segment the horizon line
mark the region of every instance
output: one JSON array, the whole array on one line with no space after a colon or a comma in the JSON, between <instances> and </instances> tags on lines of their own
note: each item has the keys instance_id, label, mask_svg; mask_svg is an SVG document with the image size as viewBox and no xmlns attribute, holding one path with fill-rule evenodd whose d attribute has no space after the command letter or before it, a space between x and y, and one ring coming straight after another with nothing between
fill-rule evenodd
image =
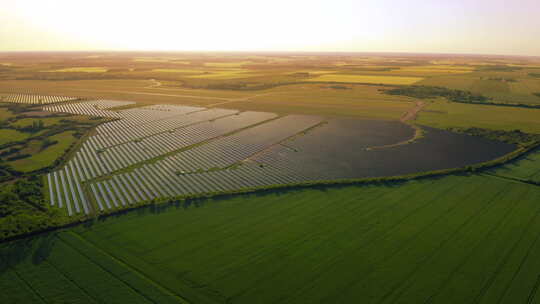
<instances>
[{"instance_id":1,"label":"horizon line","mask_svg":"<svg viewBox=\"0 0 540 304\"><path fill-rule=\"evenodd\" d=\"M0 54L19 53L211 53L234 54L248 54L252 53L267 54L307 54L330 55L340 55L369 54L397 56L398 55L420 55L443 56L479 56L504 57L540 58L540 55L506 54L473 53L459 52L454 53L450 52L447 53L443 52L421 52L399 51L293 51L277 50L273 51L255 50L251 51L239 50L230 50L226 51L222 50L108 50L104 49L102 50L48 50L44 51L40 50L9 50L4 51L0 50Z\"/></svg>"}]
</instances>

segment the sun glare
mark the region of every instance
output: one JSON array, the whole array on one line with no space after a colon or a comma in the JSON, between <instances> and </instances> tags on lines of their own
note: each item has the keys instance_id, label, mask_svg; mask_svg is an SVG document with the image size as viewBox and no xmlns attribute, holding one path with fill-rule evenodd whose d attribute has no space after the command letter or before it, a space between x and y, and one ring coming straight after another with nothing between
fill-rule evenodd
<instances>
[{"instance_id":1,"label":"sun glare","mask_svg":"<svg viewBox=\"0 0 540 304\"><path fill-rule=\"evenodd\" d=\"M540 52L540 39L536 39L540 26L532 14L538 10L538 2L526 0L510 10L500 1L490 1L486 6L479 4L485 0L471 2L459 1L451 2L416 0L368 0L364 1L342 0L336 1L308 0L288 1L284 0L266 1L250 1L244 0L214 1L210 0L186 1L157 0L151 1L98 0L94 1L63 0L48 1L20 0L0 4L0 17L2 24L0 30L1 50L144 50L275 51L364 51L489 53L495 51L511 54L536 54ZM509 37L512 41L501 42L501 37Z\"/></svg>"}]
</instances>

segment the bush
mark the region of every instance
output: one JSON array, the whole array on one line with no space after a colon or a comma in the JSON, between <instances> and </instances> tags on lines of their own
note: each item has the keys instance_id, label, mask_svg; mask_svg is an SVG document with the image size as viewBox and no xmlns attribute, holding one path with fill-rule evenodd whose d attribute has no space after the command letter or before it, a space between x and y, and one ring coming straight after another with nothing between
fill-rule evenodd
<instances>
[{"instance_id":1,"label":"bush","mask_svg":"<svg viewBox=\"0 0 540 304\"><path fill-rule=\"evenodd\" d=\"M383 90L383 92L389 95L401 95L421 99L435 98L439 97L443 97L455 102L476 103L484 103L490 100L490 98L477 94L467 91L458 90L454 90L442 87L422 86L407 86L394 89L387 90Z\"/></svg>"},{"instance_id":2,"label":"bush","mask_svg":"<svg viewBox=\"0 0 540 304\"><path fill-rule=\"evenodd\" d=\"M484 137L490 139L504 142L521 146L528 146L535 143L540 142L540 135L536 134L531 134L525 133L518 129L510 131L497 130L493 130L473 127L471 128L450 128L449 130L454 132L463 133L470 135Z\"/></svg>"},{"instance_id":3,"label":"bush","mask_svg":"<svg viewBox=\"0 0 540 304\"><path fill-rule=\"evenodd\" d=\"M52 140L48 138L44 139L41 145L41 150L44 150L50 146L57 144L59 142L56 140Z\"/></svg>"},{"instance_id":4,"label":"bush","mask_svg":"<svg viewBox=\"0 0 540 304\"><path fill-rule=\"evenodd\" d=\"M17 160L31 157L31 155L29 154L21 154L17 155L10 157L7 158L7 161L13 161Z\"/></svg>"}]
</instances>

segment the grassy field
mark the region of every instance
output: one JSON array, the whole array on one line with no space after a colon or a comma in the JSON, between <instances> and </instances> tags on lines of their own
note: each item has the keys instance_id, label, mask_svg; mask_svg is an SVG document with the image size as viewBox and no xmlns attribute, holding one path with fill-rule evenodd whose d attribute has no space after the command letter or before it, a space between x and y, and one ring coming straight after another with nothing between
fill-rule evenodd
<instances>
[{"instance_id":1,"label":"grassy field","mask_svg":"<svg viewBox=\"0 0 540 304\"><path fill-rule=\"evenodd\" d=\"M492 173L498 175L508 177L515 178L532 181L540 183L540 151L529 155L517 162L508 165L500 169L492 170Z\"/></svg>"},{"instance_id":2,"label":"grassy field","mask_svg":"<svg viewBox=\"0 0 540 304\"><path fill-rule=\"evenodd\" d=\"M10 168L21 173L25 173L44 168L53 165L55 161L63 155L78 138L92 127L103 121L101 120L93 120L86 116L74 116L46 117L33 118L25 117L26 114L35 115L41 115L40 108L30 105L17 105L17 114L9 111L6 104L0 104L0 112L4 120L8 120L7 124L0 129L0 149L2 165L10 166ZM42 122L41 126L34 126L36 122Z\"/></svg>"},{"instance_id":3,"label":"grassy field","mask_svg":"<svg viewBox=\"0 0 540 304\"><path fill-rule=\"evenodd\" d=\"M15 141L20 141L25 139L29 137L29 134L10 129L0 129L0 145Z\"/></svg>"},{"instance_id":4,"label":"grassy field","mask_svg":"<svg viewBox=\"0 0 540 304\"><path fill-rule=\"evenodd\" d=\"M461 303L474 299L478 303L517 303L540 300L537 294L540 248L538 237L540 229L539 187L488 176L454 176L430 181L412 182L399 186L368 186L243 196L176 206L149 208L51 236L41 255L29 251L27 260L12 262L0 277L2 303L18 298L38 303L41 297L56 301L113 303L121 297L138 304L158 300L181 303L183 298L192 303L401 303ZM2 246L3 255L9 255L10 248Z\"/></svg>"},{"instance_id":5,"label":"grassy field","mask_svg":"<svg viewBox=\"0 0 540 304\"><path fill-rule=\"evenodd\" d=\"M249 73L249 71L241 69L228 69L230 70L215 71L207 72L203 74L199 75L196 75L188 76L190 78L216 79L227 79L248 78L253 76L257 76L257 74Z\"/></svg>"},{"instance_id":6,"label":"grassy field","mask_svg":"<svg viewBox=\"0 0 540 304\"><path fill-rule=\"evenodd\" d=\"M424 111L420 112L417 121L419 123L440 128L457 127L477 127L502 130L512 130L519 129L525 132L540 134L540 109L510 108L511 107L489 106L455 103L444 101L436 101L428 105Z\"/></svg>"},{"instance_id":7,"label":"grassy field","mask_svg":"<svg viewBox=\"0 0 540 304\"><path fill-rule=\"evenodd\" d=\"M21 152L33 155L30 157L10 162L10 165L16 170L22 172L29 172L52 165L56 159L63 155L67 150L77 139L73 136L74 132L68 131L49 137L50 141L55 141L59 142L42 150L40 141L33 141Z\"/></svg>"},{"instance_id":8,"label":"grassy field","mask_svg":"<svg viewBox=\"0 0 540 304\"><path fill-rule=\"evenodd\" d=\"M332 82L355 83L364 83L379 84L402 85L408 85L413 84L422 80L424 78L416 77L410 77L388 76L382 76L360 75L353 75L337 74L333 75L322 75L311 79L308 81L323 82Z\"/></svg>"},{"instance_id":9,"label":"grassy field","mask_svg":"<svg viewBox=\"0 0 540 304\"><path fill-rule=\"evenodd\" d=\"M540 98L532 94L540 90L540 80L523 74L523 72L501 73L488 73L484 72L465 75L433 77L428 78L418 83L420 85L442 86L454 89L466 90L492 98L495 102L504 103L540 104ZM507 81L509 79L512 81Z\"/></svg>"},{"instance_id":10,"label":"grassy field","mask_svg":"<svg viewBox=\"0 0 540 304\"><path fill-rule=\"evenodd\" d=\"M30 126L32 126L33 122L38 121L42 121L45 127L46 126L51 126L59 123L61 120L66 118L62 117L46 117L44 118L27 118L19 119L13 123L11 125L15 127L22 128Z\"/></svg>"},{"instance_id":11,"label":"grassy field","mask_svg":"<svg viewBox=\"0 0 540 304\"><path fill-rule=\"evenodd\" d=\"M151 70L154 72L163 73L173 73L192 74L199 74L204 72L204 71L199 69L179 68L171 68L167 69L155 69Z\"/></svg>"},{"instance_id":12,"label":"grassy field","mask_svg":"<svg viewBox=\"0 0 540 304\"><path fill-rule=\"evenodd\" d=\"M387 119L398 119L408 110L414 107L414 99L401 96L390 96L379 92L380 87L372 86L345 86L346 90L333 88L329 85L302 84L298 85L281 86L261 92L247 99L240 99L220 104L217 106L247 110L254 110L287 113L299 113L328 116L342 116Z\"/></svg>"},{"instance_id":13,"label":"grassy field","mask_svg":"<svg viewBox=\"0 0 540 304\"><path fill-rule=\"evenodd\" d=\"M250 91L238 91L191 89L167 86L152 88L148 88L153 82L137 80L91 80L63 82L57 81L27 81L23 82L11 81L0 82L0 91L4 88L18 86L22 90L36 88L51 93L60 91L64 94L90 97L95 96L106 99L131 100L149 104L187 104L191 105L224 107L247 110L255 110L288 113L298 113L320 115L332 115L371 118L398 119L409 109L414 106L414 99L400 96L390 96L380 92L381 87L375 86L351 85L342 87L347 89L334 89L331 85L307 84L287 85L264 90Z\"/></svg>"},{"instance_id":14,"label":"grassy field","mask_svg":"<svg viewBox=\"0 0 540 304\"><path fill-rule=\"evenodd\" d=\"M91 73L102 73L107 72L107 69L102 67L78 67L74 68L68 68L56 70L47 71L50 72L70 72L74 73L78 72Z\"/></svg>"},{"instance_id":15,"label":"grassy field","mask_svg":"<svg viewBox=\"0 0 540 304\"><path fill-rule=\"evenodd\" d=\"M212 67L240 67L254 62L250 61L241 61L233 62L235 61L231 62L210 62L204 63L205 66Z\"/></svg>"},{"instance_id":16,"label":"grassy field","mask_svg":"<svg viewBox=\"0 0 540 304\"><path fill-rule=\"evenodd\" d=\"M0 122L1 122L13 116L13 114L6 108L0 108Z\"/></svg>"},{"instance_id":17,"label":"grassy field","mask_svg":"<svg viewBox=\"0 0 540 304\"><path fill-rule=\"evenodd\" d=\"M535 152L514 163L476 175L461 175L397 184L318 188L243 195L147 207L57 232L0 245L0 303L467 303L539 303L540 269L540 188L530 182L540 182L540 152ZM417 104L413 98L383 94L380 90L410 84L441 86L486 95L494 102L540 104L540 77L540 60L532 58L506 58L352 55L319 55L166 54L162 55L65 53L60 57L0 54L0 61L13 63L0 70L0 92L46 94L136 101L147 104L182 104L287 113L397 120ZM453 103L445 100L425 101L429 104L418 114L417 123L441 128L472 127L540 133L540 110L534 109ZM67 218L66 212L49 206L46 193L28 193L12 179L0 185L0 199L12 205L0 204L0 231L3 237L63 225L81 218ZM0 130L0 145L11 141L29 139L20 153L31 153L32 157L2 163L24 173L50 165L80 136L91 127L84 118L70 117L76 121L68 124L79 128L50 137L59 142L40 151L42 143L29 137L43 133L24 133L9 129ZM44 118L46 131L62 123L60 118ZM19 118L11 126L31 126L33 119ZM0 121L16 115L0 107ZM32 183L44 181L40 175Z\"/></svg>"}]
</instances>

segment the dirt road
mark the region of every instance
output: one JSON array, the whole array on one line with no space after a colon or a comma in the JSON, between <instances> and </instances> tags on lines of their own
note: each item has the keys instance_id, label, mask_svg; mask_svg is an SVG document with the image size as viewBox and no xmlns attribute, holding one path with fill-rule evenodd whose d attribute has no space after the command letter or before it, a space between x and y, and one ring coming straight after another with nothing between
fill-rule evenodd
<instances>
[{"instance_id":1,"label":"dirt road","mask_svg":"<svg viewBox=\"0 0 540 304\"><path fill-rule=\"evenodd\" d=\"M420 112L426 105L426 103L422 101L417 101L415 107L404 113L403 115L400 119L401 122L405 122L416 119L418 112Z\"/></svg>"}]
</instances>

